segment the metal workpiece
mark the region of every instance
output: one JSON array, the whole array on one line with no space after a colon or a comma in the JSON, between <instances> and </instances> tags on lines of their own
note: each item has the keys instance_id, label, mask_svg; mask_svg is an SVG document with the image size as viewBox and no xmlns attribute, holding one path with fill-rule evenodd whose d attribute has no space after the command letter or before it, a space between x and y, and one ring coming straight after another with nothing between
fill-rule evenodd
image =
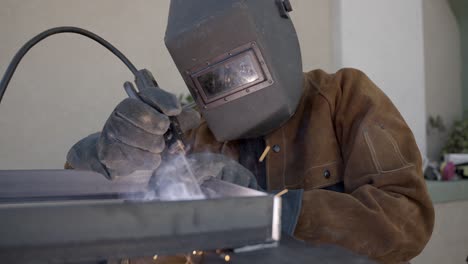
<instances>
[{"instance_id":1,"label":"metal workpiece","mask_svg":"<svg viewBox=\"0 0 468 264\"><path fill-rule=\"evenodd\" d=\"M107 179L100 174L90 171L66 170L0 170L0 202L21 200L21 201L33 199L39 200L56 199L60 198L65 199L83 199L115 197L120 194L139 193L144 193L148 191L148 183L152 173L144 172L137 172L127 177L121 177L115 180L111 181Z\"/></svg>"},{"instance_id":2,"label":"metal workpiece","mask_svg":"<svg viewBox=\"0 0 468 264\"><path fill-rule=\"evenodd\" d=\"M2 196L16 199L3 199L0 203L0 258L7 263L64 263L80 261L94 261L98 260L184 253L194 250L212 250L220 248L239 248L248 245L271 243L279 239L280 223L272 219L279 219L280 210L277 197L216 180L205 183L205 188L216 191L220 198L182 201L148 201L117 199L113 198L101 199L85 198L72 200L63 198L55 199L19 199L19 195L4 190L4 185L0 185Z\"/></svg>"},{"instance_id":3,"label":"metal workpiece","mask_svg":"<svg viewBox=\"0 0 468 264\"><path fill-rule=\"evenodd\" d=\"M180 201L145 201L143 195L147 190L147 178L143 175L110 181L96 173L67 170L57 171L0 171L0 259L5 263L104 263L108 260L117 260L179 254L189 254L194 251L214 252L218 249L230 249L230 263L373 263L366 258L355 255L347 250L333 246L315 247L281 234L281 198L213 179L205 182L200 186L209 199ZM225 259L207 253L203 263L226 263Z\"/></svg>"}]
</instances>

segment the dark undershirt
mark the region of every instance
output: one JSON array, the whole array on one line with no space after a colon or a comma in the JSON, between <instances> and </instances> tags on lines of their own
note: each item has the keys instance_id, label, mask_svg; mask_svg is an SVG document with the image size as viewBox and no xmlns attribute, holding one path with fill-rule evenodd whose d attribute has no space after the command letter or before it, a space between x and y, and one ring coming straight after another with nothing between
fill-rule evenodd
<instances>
[{"instance_id":1,"label":"dark undershirt","mask_svg":"<svg viewBox=\"0 0 468 264\"><path fill-rule=\"evenodd\" d=\"M266 167L265 162L259 162L259 158L262 154L266 146L265 142L263 138L256 138L254 139L244 139L240 140L239 145L240 143L239 152L239 163L251 171L255 175L258 184L263 190L267 190L266 173Z\"/></svg>"}]
</instances>

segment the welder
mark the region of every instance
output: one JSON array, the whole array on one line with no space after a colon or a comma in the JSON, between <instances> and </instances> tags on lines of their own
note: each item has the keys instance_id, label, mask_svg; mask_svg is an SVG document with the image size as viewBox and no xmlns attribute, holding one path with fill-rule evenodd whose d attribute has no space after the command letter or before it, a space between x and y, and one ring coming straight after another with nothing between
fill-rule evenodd
<instances>
[{"instance_id":1,"label":"welder","mask_svg":"<svg viewBox=\"0 0 468 264\"><path fill-rule=\"evenodd\" d=\"M206 157L203 153L216 153L224 156L216 162L230 164L229 170L220 169L219 176L234 183L271 192L289 189L284 198L289 209L283 228L285 232L311 244L336 244L383 263L399 263L408 261L420 253L429 239L434 225L434 210L423 179L421 156L411 130L388 97L363 73L354 69L343 69L333 74L318 70L303 73L300 48L297 35L289 15L292 8L288 0L203 0L193 1L171 0L165 43L190 92L197 104L197 110L183 110L175 96L163 91L143 90L138 94L142 100L127 98L116 107L100 133L90 135L73 146L68 155L68 167L79 169L93 169L111 179L126 176L137 170L155 171L165 160L161 158L166 148L163 137L169 126L169 116L177 117L181 128L186 132L184 139L191 158L203 162ZM237 174L236 166L249 169Z\"/></svg>"}]
</instances>

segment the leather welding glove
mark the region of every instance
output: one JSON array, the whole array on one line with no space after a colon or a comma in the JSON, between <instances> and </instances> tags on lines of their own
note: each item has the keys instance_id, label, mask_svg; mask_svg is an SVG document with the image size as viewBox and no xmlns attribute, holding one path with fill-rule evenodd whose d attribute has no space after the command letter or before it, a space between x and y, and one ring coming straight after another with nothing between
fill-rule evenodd
<instances>
[{"instance_id":1,"label":"leather welding glove","mask_svg":"<svg viewBox=\"0 0 468 264\"><path fill-rule=\"evenodd\" d=\"M187 158L192 168L191 168L195 176L200 183L213 177L217 179L235 184L241 186L253 189L257 189L258 185L255 177L252 172L234 160L222 154L204 153L193 153L195 154L188 155Z\"/></svg>"},{"instance_id":2,"label":"leather welding glove","mask_svg":"<svg viewBox=\"0 0 468 264\"><path fill-rule=\"evenodd\" d=\"M214 178L225 181L248 188L257 189L258 185L255 176L246 168L237 162L224 155L209 153L194 153L187 156L185 160L176 156L170 159L166 160L160 168L159 167L153 176L152 181L156 188L160 187L165 189L169 188L168 184L173 183L177 184L182 182L190 185L194 184L201 185L206 181Z\"/></svg>"},{"instance_id":3,"label":"leather welding glove","mask_svg":"<svg viewBox=\"0 0 468 264\"><path fill-rule=\"evenodd\" d=\"M92 170L105 175L108 179L113 179L119 176L126 176L138 170L145 170L151 173L161 164L161 154L165 148L165 144L163 136L167 131L170 125L169 116L177 116L182 130L186 131L198 126L200 122L200 115L193 109L183 111L176 96L157 87L152 87L140 90L139 97L143 100L128 98L119 103L106 122L101 133L93 134L75 144L70 150L67 156L68 163L75 169Z\"/></svg>"}]
</instances>

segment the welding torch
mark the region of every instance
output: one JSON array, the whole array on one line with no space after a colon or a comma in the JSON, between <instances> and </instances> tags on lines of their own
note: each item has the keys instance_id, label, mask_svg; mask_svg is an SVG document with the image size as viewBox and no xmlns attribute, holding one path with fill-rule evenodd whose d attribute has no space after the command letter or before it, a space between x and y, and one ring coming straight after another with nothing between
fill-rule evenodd
<instances>
[{"instance_id":1,"label":"welding torch","mask_svg":"<svg viewBox=\"0 0 468 264\"><path fill-rule=\"evenodd\" d=\"M107 49L121 60L135 76L135 83L139 90L146 88L160 88L151 73L147 69L138 70L130 60L126 56L110 43L99 36L91 32L81 28L75 27L55 27L47 30L35 36L21 47L8 66L6 71L0 82L0 103L9 83L22 59L31 48L44 39L56 34L67 33L72 33L82 35L95 41ZM170 121L170 126L168 131L164 136L165 141L171 153L181 153L185 155L185 146L182 139L183 135L180 125L176 117L169 117ZM137 91L131 82L125 82L124 88L129 97L143 101L139 96ZM156 109L160 112L164 112L160 109Z\"/></svg>"},{"instance_id":2,"label":"welding torch","mask_svg":"<svg viewBox=\"0 0 468 264\"><path fill-rule=\"evenodd\" d=\"M170 153L172 154L176 154L186 155L185 146L183 139L183 133L178 120L176 116L169 116L170 124L168 131L164 135L164 139ZM136 99L144 102L142 98L139 96L137 91L134 86L131 82L128 81L124 83L124 89L127 94L130 98ZM151 75L143 74L143 78L150 78ZM155 109L162 113L163 111L155 106ZM152 79L151 82L154 84L158 84ZM146 70L142 70L142 71L150 72ZM140 81L136 83L141 83ZM142 83L147 83L146 81Z\"/></svg>"},{"instance_id":3,"label":"welding torch","mask_svg":"<svg viewBox=\"0 0 468 264\"><path fill-rule=\"evenodd\" d=\"M144 89L160 89L151 72L145 69L140 70L120 51L110 43L101 37L91 32L81 28L65 26L52 28L44 31L35 36L23 45L17 52L8 66L4 75L0 81L0 103L17 68L24 56L36 45L43 40L53 35L67 33L77 34L88 38L98 43L108 50L124 63L130 71L135 77L136 90L132 82L125 82L124 88L129 97L143 101L138 92ZM168 147L168 153L186 156L186 147L183 141L183 133L178 120L175 116L169 116L170 124L168 131L163 136L165 142ZM152 106L159 112L164 113L160 108ZM194 104L185 107L190 109ZM190 169L185 161L188 170Z\"/></svg>"}]
</instances>

